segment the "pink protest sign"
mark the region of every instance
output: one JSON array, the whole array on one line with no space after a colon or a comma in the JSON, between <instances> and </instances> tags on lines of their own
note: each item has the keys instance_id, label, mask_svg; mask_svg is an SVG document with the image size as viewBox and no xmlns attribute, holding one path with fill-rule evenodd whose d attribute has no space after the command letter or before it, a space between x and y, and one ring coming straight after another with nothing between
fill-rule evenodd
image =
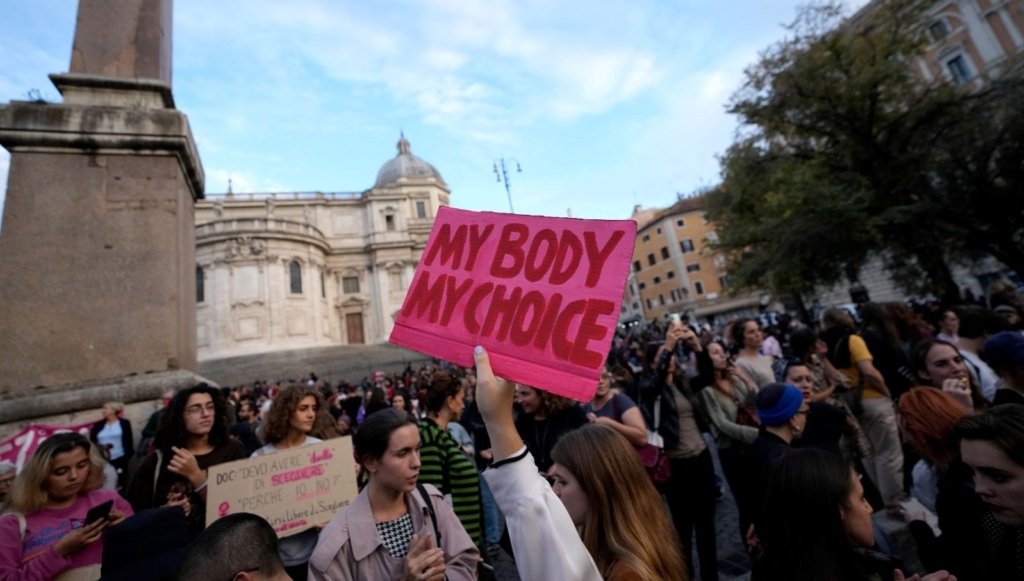
<instances>
[{"instance_id":1,"label":"pink protest sign","mask_svg":"<svg viewBox=\"0 0 1024 581\"><path fill-rule=\"evenodd\" d=\"M40 425L31 424L14 434L0 441L0 460L6 460L14 463L19 472L25 462L32 454L41 442L56 433L71 432L78 432L88 437L92 422L71 426Z\"/></svg>"},{"instance_id":2,"label":"pink protest sign","mask_svg":"<svg viewBox=\"0 0 1024 581\"><path fill-rule=\"evenodd\" d=\"M440 211L390 338L390 342L468 367L473 365L473 348L480 344L488 350L492 367L499 376L581 401L592 399L615 329L637 230L634 221L583 220L468 211L443 207Z\"/></svg>"}]
</instances>

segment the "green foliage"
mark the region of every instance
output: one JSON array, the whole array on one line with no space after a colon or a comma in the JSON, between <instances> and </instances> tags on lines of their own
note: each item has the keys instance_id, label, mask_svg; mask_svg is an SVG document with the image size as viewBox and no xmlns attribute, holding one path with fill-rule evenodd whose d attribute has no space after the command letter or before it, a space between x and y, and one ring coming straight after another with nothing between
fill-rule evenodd
<instances>
[{"instance_id":1,"label":"green foliage","mask_svg":"<svg viewBox=\"0 0 1024 581\"><path fill-rule=\"evenodd\" d=\"M913 73L926 43L921 12L928 2L882 2L851 20L843 20L837 4L807 6L790 28L791 36L762 53L760 61L747 69L745 82L728 107L743 123L738 139L722 159L723 184L708 195L709 216L720 225L718 248L730 256L733 279L741 286L757 286L792 292L853 278L870 256L880 254L908 290L954 293L948 262L990 254L1022 273L1022 213L1021 128L1022 76L1011 70L986 88L971 92L943 83L926 84Z\"/></svg>"}]
</instances>

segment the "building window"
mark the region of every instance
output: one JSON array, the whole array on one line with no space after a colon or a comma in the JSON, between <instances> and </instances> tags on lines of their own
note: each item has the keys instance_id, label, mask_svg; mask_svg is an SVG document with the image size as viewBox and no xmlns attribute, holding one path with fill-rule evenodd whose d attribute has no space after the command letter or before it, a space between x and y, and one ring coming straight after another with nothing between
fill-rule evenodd
<instances>
[{"instance_id":1,"label":"building window","mask_svg":"<svg viewBox=\"0 0 1024 581\"><path fill-rule=\"evenodd\" d=\"M720 255L716 255L714 258L714 263L716 267L721 268L725 268L727 262L724 256Z\"/></svg>"},{"instance_id":2,"label":"building window","mask_svg":"<svg viewBox=\"0 0 1024 581\"><path fill-rule=\"evenodd\" d=\"M302 292L301 267L298 261L292 261L289 265L290 293L295 294L301 294Z\"/></svg>"},{"instance_id":3,"label":"building window","mask_svg":"<svg viewBox=\"0 0 1024 581\"><path fill-rule=\"evenodd\" d=\"M683 253L686 253L694 251L694 247L693 243L691 239L685 239L680 242L680 248Z\"/></svg>"},{"instance_id":4,"label":"building window","mask_svg":"<svg viewBox=\"0 0 1024 581\"><path fill-rule=\"evenodd\" d=\"M713 231L709 231L707 235L707 241L713 244L718 242L718 238L717 233Z\"/></svg>"},{"instance_id":5,"label":"building window","mask_svg":"<svg viewBox=\"0 0 1024 581\"><path fill-rule=\"evenodd\" d=\"M731 283L728 276L724 275L719 277L719 280L720 284L723 289L727 289L731 288Z\"/></svg>"},{"instance_id":6,"label":"building window","mask_svg":"<svg viewBox=\"0 0 1024 581\"><path fill-rule=\"evenodd\" d=\"M635 302L632 304L632 308L634 311L638 311L640 307L639 303Z\"/></svg>"},{"instance_id":7,"label":"building window","mask_svg":"<svg viewBox=\"0 0 1024 581\"><path fill-rule=\"evenodd\" d=\"M674 303L678 301L677 296L677 292L676 290L672 290L670 294L672 303Z\"/></svg>"},{"instance_id":8,"label":"building window","mask_svg":"<svg viewBox=\"0 0 1024 581\"><path fill-rule=\"evenodd\" d=\"M204 269L200 266L196 265L196 299L197 303L201 303L205 301L205 282Z\"/></svg>"},{"instance_id":9,"label":"building window","mask_svg":"<svg viewBox=\"0 0 1024 581\"><path fill-rule=\"evenodd\" d=\"M665 305L665 301L664 296L663 294L659 294L659 306L663 306Z\"/></svg>"},{"instance_id":10,"label":"building window","mask_svg":"<svg viewBox=\"0 0 1024 581\"><path fill-rule=\"evenodd\" d=\"M640 282L639 285L638 284L640 290L644 290L646 288L646 284L644 282Z\"/></svg>"},{"instance_id":11,"label":"building window","mask_svg":"<svg viewBox=\"0 0 1024 581\"><path fill-rule=\"evenodd\" d=\"M404 290L404 283L402 275L402 271L398 269L394 269L389 271L389 284L391 292L397 291Z\"/></svg>"},{"instance_id":12,"label":"building window","mask_svg":"<svg viewBox=\"0 0 1024 581\"><path fill-rule=\"evenodd\" d=\"M650 241L650 236L646 234L645 234L642 239L645 243Z\"/></svg>"},{"instance_id":13,"label":"building window","mask_svg":"<svg viewBox=\"0 0 1024 581\"><path fill-rule=\"evenodd\" d=\"M416 212L417 218L423 219L427 218L426 202L421 200L416 202Z\"/></svg>"},{"instance_id":14,"label":"building window","mask_svg":"<svg viewBox=\"0 0 1024 581\"><path fill-rule=\"evenodd\" d=\"M683 219L677 219L676 223L677 227L683 227L684 225L685 224Z\"/></svg>"},{"instance_id":15,"label":"building window","mask_svg":"<svg viewBox=\"0 0 1024 581\"><path fill-rule=\"evenodd\" d=\"M700 265L698 264L690 264L686 266L687 273L688 272L696 272L700 270Z\"/></svg>"},{"instance_id":16,"label":"building window","mask_svg":"<svg viewBox=\"0 0 1024 581\"><path fill-rule=\"evenodd\" d=\"M668 271L667 275L666 275L668 279L672 279L675 277L674 272L675 271Z\"/></svg>"},{"instance_id":17,"label":"building window","mask_svg":"<svg viewBox=\"0 0 1024 581\"><path fill-rule=\"evenodd\" d=\"M949 33L949 27L944 19L939 19L930 25L928 29L931 36L935 41L939 41L946 37Z\"/></svg>"},{"instance_id":18,"label":"building window","mask_svg":"<svg viewBox=\"0 0 1024 581\"><path fill-rule=\"evenodd\" d=\"M668 247L662 247L660 250L662 259L668 259L669 257L669 252L667 248Z\"/></svg>"},{"instance_id":19,"label":"building window","mask_svg":"<svg viewBox=\"0 0 1024 581\"><path fill-rule=\"evenodd\" d=\"M321 294L322 298L326 298L326 292L325 275L323 271L321 269L320 274L321 290Z\"/></svg>"},{"instance_id":20,"label":"building window","mask_svg":"<svg viewBox=\"0 0 1024 581\"><path fill-rule=\"evenodd\" d=\"M359 277L355 276L347 276L342 278L343 293L348 294L355 294L360 292L360 282Z\"/></svg>"},{"instance_id":21,"label":"building window","mask_svg":"<svg viewBox=\"0 0 1024 581\"><path fill-rule=\"evenodd\" d=\"M634 261L633 266L634 272L640 272L641 268L642 268L641 265L640 261Z\"/></svg>"},{"instance_id":22,"label":"building window","mask_svg":"<svg viewBox=\"0 0 1024 581\"><path fill-rule=\"evenodd\" d=\"M660 227L656 229L656 233L660 235L662 233L662 229Z\"/></svg>"},{"instance_id":23,"label":"building window","mask_svg":"<svg viewBox=\"0 0 1024 581\"><path fill-rule=\"evenodd\" d=\"M694 285L695 294L700 295L704 294L704 289L703 285L701 281L696 281L695 280Z\"/></svg>"},{"instance_id":24,"label":"building window","mask_svg":"<svg viewBox=\"0 0 1024 581\"><path fill-rule=\"evenodd\" d=\"M946 65L954 83L958 85L966 83L971 77L970 69L965 58L961 55L958 55L946 61Z\"/></svg>"},{"instance_id":25,"label":"building window","mask_svg":"<svg viewBox=\"0 0 1024 581\"><path fill-rule=\"evenodd\" d=\"M654 284L660 284L661 280L661 278L657 276L655 276L653 280Z\"/></svg>"},{"instance_id":26,"label":"building window","mask_svg":"<svg viewBox=\"0 0 1024 581\"><path fill-rule=\"evenodd\" d=\"M652 303L650 298L649 297L646 301L647 309L651 309L653 308Z\"/></svg>"},{"instance_id":27,"label":"building window","mask_svg":"<svg viewBox=\"0 0 1024 581\"><path fill-rule=\"evenodd\" d=\"M386 229L388 231L396 231L395 219L394 215L390 214L385 215Z\"/></svg>"},{"instance_id":28,"label":"building window","mask_svg":"<svg viewBox=\"0 0 1024 581\"><path fill-rule=\"evenodd\" d=\"M647 255L647 259L650 266L654 266L656 263L655 255L652 253Z\"/></svg>"}]
</instances>

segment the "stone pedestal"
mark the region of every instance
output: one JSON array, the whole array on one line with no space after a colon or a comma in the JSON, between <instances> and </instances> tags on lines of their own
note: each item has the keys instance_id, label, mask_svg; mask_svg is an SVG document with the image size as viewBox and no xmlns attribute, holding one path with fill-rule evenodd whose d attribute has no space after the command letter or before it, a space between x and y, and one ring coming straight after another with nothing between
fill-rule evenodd
<instances>
[{"instance_id":1,"label":"stone pedestal","mask_svg":"<svg viewBox=\"0 0 1024 581\"><path fill-rule=\"evenodd\" d=\"M202 196L203 174L185 115L173 109L139 109L106 105L13 103L0 109L0 144L12 151L3 227L0 231L0 312L5 322L0 344L0 393L176 369L195 369L194 199ZM109 89L101 87L103 100L110 101Z\"/></svg>"},{"instance_id":2,"label":"stone pedestal","mask_svg":"<svg viewBox=\"0 0 1024 581\"><path fill-rule=\"evenodd\" d=\"M203 171L186 117L174 108L170 82L170 0L124 0L113 4L99 0L81 0L70 73L50 76L65 98L62 104L15 102L0 107L0 143L12 153L0 241L0 393L5 411L6 421L85 409L111 393L101 385L121 385L144 375L196 369L194 201L203 196ZM163 388L155 381L138 388L118 388L133 401L158 398ZM80 397L58 397L44 410L29 401L41 394L71 391Z\"/></svg>"}]
</instances>

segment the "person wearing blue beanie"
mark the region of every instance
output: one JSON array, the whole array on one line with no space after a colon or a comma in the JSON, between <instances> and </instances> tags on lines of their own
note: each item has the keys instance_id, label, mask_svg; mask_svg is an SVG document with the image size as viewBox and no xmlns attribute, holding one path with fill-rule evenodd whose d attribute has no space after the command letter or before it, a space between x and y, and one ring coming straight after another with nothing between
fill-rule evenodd
<instances>
[{"instance_id":1,"label":"person wearing blue beanie","mask_svg":"<svg viewBox=\"0 0 1024 581\"><path fill-rule=\"evenodd\" d=\"M793 385L780 383L772 383L762 387L758 392L756 402L760 423L759 436L752 445L751 458L753 473L759 488L767 481L775 460L788 451L792 442L801 435L806 424L806 418L809 407L800 390Z\"/></svg>"}]
</instances>

